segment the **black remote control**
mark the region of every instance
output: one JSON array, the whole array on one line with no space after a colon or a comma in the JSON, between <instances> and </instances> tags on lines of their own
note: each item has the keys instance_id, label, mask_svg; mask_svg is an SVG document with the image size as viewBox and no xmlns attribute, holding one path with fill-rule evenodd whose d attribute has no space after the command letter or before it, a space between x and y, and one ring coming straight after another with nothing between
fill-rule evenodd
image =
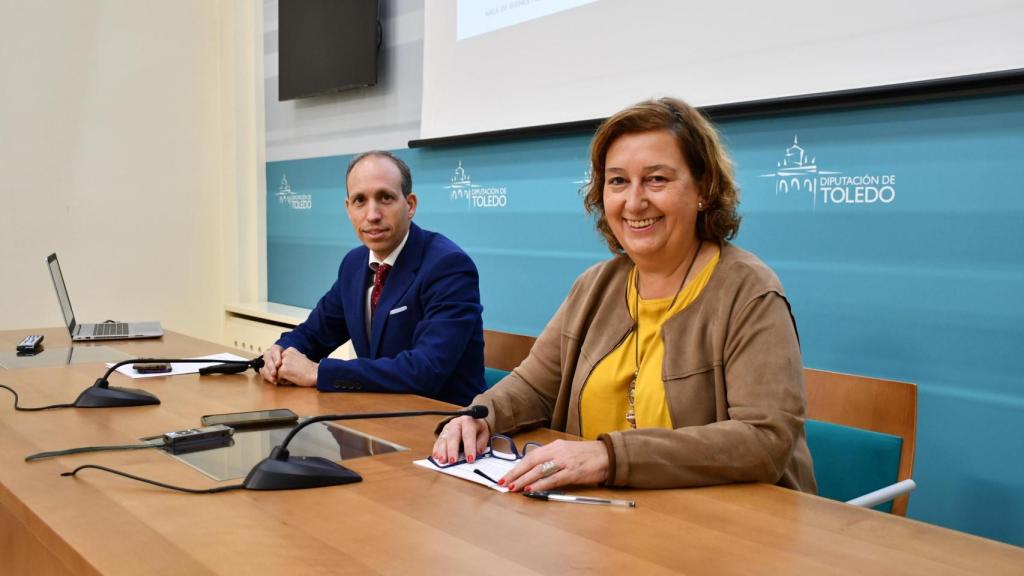
<instances>
[{"instance_id":1,"label":"black remote control","mask_svg":"<svg viewBox=\"0 0 1024 576\"><path fill-rule=\"evenodd\" d=\"M33 354L38 352L42 341L43 341L44 337L43 335L31 335L26 337L16 345L16 352L23 354Z\"/></svg>"},{"instance_id":2,"label":"black remote control","mask_svg":"<svg viewBox=\"0 0 1024 576\"><path fill-rule=\"evenodd\" d=\"M197 428L165 433L163 436L164 448L176 454L185 453L225 446L231 445L233 441L232 437L234 430L228 426L220 425L214 425L201 428Z\"/></svg>"}]
</instances>

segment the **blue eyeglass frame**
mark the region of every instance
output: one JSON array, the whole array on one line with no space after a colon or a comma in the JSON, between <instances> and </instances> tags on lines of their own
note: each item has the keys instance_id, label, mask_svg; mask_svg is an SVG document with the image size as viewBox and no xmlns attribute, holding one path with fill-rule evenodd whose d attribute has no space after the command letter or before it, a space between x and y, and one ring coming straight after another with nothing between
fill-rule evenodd
<instances>
[{"instance_id":1,"label":"blue eyeglass frame","mask_svg":"<svg viewBox=\"0 0 1024 576\"><path fill-rule=\"evenodd\" d=\"M502 434L493 434L489 440L488 453L494 458L511 461L518 460L525 456L527 452L534 448L542 446L542 444L534 441L526 442L523 446L522 452L520 452L514 440L509 436ZM492 450L493 445L495 438L505 441L507 441L512 450L512 454L513 458L509 458L502 456Z\"/></svg>"}]
</instances>

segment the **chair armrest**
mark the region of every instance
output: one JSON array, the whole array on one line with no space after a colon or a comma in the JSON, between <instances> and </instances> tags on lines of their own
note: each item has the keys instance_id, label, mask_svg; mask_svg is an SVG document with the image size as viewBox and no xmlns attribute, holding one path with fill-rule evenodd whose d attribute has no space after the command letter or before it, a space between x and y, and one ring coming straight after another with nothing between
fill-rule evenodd
<instances>
[{"instance_id":1,"label":"chair armrest","mask_svg":"<svg viewBox=\"0 0 1024 576\"><path fill-rule=\"evenodd\" d=\"M910 492L916 488L916 483L911 479L907 479L850 500L845 503L856 506L870 508L894 499L897 497Z\"/></svg>"}]
</instances>

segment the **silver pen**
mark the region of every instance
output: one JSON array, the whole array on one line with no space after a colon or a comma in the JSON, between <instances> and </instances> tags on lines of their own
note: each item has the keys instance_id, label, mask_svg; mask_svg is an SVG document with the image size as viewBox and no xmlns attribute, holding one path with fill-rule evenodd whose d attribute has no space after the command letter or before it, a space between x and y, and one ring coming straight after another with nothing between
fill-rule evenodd
<instances>
[{"instance_id":1,"label":"silver pen","mask_svg":"<svg viewBox=\"0 0 1024 576\"><path fill-rule=\"evenodd\" d=\"M584 496L575 496L553 491L535 491L533 492L523 492L524 496L542 500L584 504L606 505L636 508L636 503L634 500L612 499Z\"/></svg>"}]
</instances>

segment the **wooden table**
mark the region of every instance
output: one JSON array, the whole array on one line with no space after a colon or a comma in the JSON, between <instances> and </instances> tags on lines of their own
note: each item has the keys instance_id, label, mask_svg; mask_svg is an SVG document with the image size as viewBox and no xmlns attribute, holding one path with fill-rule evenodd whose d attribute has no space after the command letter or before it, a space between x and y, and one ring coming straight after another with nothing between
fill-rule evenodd
<instances>
[{"instance_id":1,"label":"wooden table","mask_svg":"<svg viewBox=\"0 0 1024 576\"><path fill-rule=\"evenodd\" d=\"M0 574L375 574L665 574L1024 574L1024 549L767 485L735 485L698 489L657 491L577 490L581 493L636 499L637 509L542 502L499 492L414 466L410 461L427 455L437 417L349 422L345 425L408 446L413 450L346 462L365 479L361 483L327 488L273 492L238 491L208 495L175 493L89 469L75 479L58 476L82 463L98 463L174 484L206 488L218 483L154 450L86 454L28 463L22 458L32 452L84 445L133 442L140 436L196 426L202 414L288 406L298 414L446 408L443 403L408 395L322 394L312 390L269 386L252 374L210 377L192 375L134 381L115 375L111 384L146 388L161 397L161 406L15 412L11 395L0 389ZM67 366L0 371L0 382L18 389L26 406L70 401L104 371L99 363ZM222 346L171 333L159 340L105 343L137 356L193 356L224 351ZM67 346L67 333L57 329L0 332L0 345L9 350L28 332L45 333L48 346ZM538 430L525 438L551 441L558 433Z\"/></svg>"}]
</instances>

